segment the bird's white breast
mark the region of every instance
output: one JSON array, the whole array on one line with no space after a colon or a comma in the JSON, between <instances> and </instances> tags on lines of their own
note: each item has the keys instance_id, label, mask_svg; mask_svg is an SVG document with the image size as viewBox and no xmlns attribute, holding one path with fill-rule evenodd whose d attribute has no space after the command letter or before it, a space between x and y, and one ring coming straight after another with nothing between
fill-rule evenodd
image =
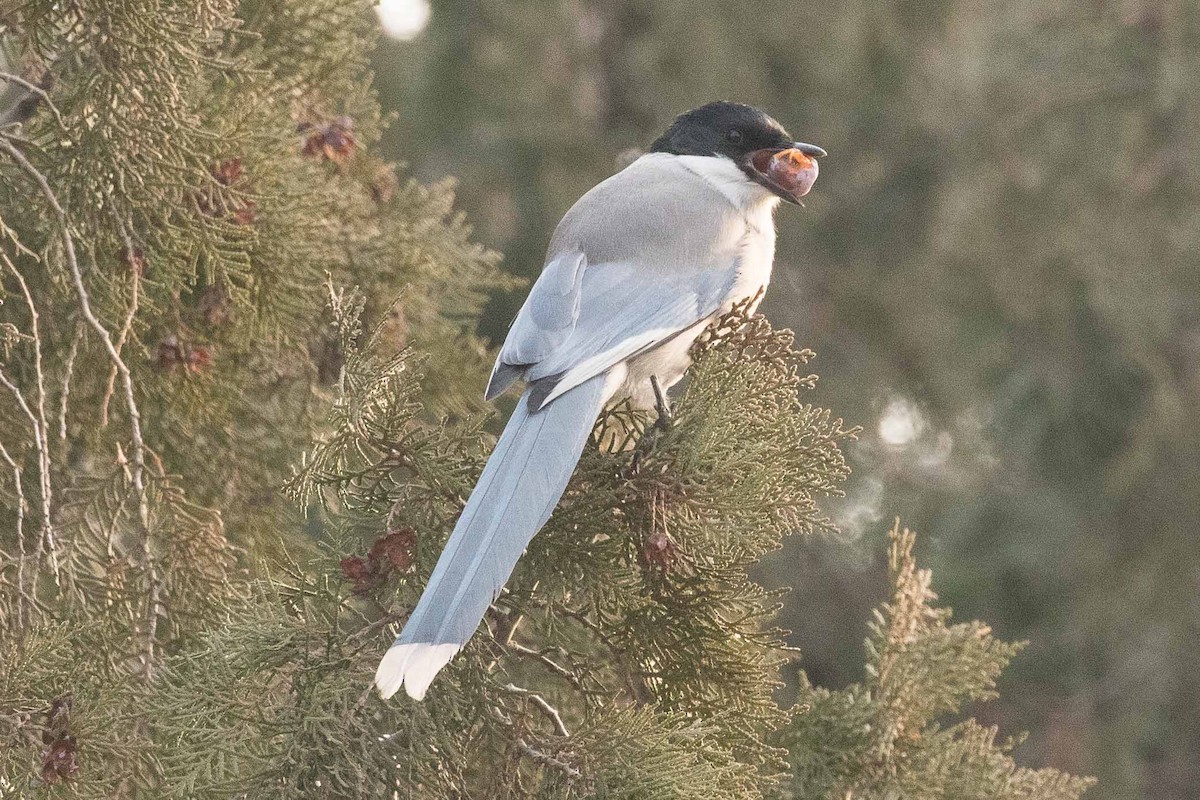
<instances>
[{"instance_id":1,"label":"bird's white breast","mask_svg":"<svg viewBox=\"0 0 1200 800\"><path fill-rule=\"evenodd\" d=\"M775 252L774 213L780 201L778 197L762 186L748 179L744 172L731 159L720 157L675 156L684 167L703 179L727 199L744 221L744 228L738 225L738 276L729 299L729 304L757 294L769 284Z\"/></svg>"},{"instance_id":2,"label":"bird's white breast","mask_svg":"<svg viewBox=\"0 0 1200 800\"><path fill-rule=\"evenodd\" d=\"M779 199L771 196L770 200L759 204L747 212L747 231L740 245L741 249L739 260L738 275L732 294L731 302L761 294L770 281L775 253L774 211Z\"/></svg>"},{"instance_id":3,"label":"bird's white breast","mask_svg":"<svg viewBox=\"0 0 1200 800\"><path fill-rule=\"evenodd\" d=\"M780 199L747 178L737 165L725 158L674 156L689 170L702 178L731 202L728 230L730 237L729 244L737 253L737 276L719 311L655 348L628 361L623 385L614 395L614 399L628 397L635 407L654 408L654 396L649 383L650 375L656 376L662 386L669 387L679 380L692 362L688 354L695 339L716 319L728 312L734 304L747 298L756 298L751 311L756 307L770 279L775 251L774 212Z\"/></svg>"}]
</instances>

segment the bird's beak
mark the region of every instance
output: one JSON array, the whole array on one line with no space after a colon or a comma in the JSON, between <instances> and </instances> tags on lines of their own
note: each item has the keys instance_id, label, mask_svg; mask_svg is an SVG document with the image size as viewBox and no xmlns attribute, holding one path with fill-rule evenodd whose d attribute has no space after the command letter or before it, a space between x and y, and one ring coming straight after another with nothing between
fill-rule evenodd
<instances>
[{"instance_id":1,"label":"bird's beak","mask_svg":"<svg viewBox=\"0 0 1200 800\"><path fill-rule=\"evenodd\" d=\"M802 142L794 142L793 147L806 155L815 158L827 157L828 153L824 149L816 145Z\"/></svg>"},{"instance_id":2,"label":"bird's beak","mask_svg":"<svg viewBox=\"0 0 1200 800\"><path fill-rule=\"evenodd\" d=\"M827 156L826 150L818 146L797 141L790 147L782 147L761 149L751 153L746 163L742 165L743 171L753 180L788 202L800 205L800 199L810 191L818 176L819 170L816 158Z\"/></svg>"}]
</instances>

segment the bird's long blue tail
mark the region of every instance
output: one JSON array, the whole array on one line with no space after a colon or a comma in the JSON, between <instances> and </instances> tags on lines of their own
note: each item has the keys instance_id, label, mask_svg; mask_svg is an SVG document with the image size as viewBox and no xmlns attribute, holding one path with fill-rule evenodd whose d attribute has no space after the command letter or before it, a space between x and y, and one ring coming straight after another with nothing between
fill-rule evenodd
<instances>
[{"instance_id":1,"label":"bird's long blue tail","mask_svg":"<svg viewBox=\"0 0 1200 800\"><path fill-rule=\"evenodd\" d=\"M434 677L473 635L486 611L505 584L528 543L548 519L566 487L588 437L607 398L605 373L582 383L535 412L529 412L526 391L500 437L456 525L420 599L402 631L380 663L374 682L385 699L404 686L410 696L420 701Z\"/></svg>"}]
</instances>

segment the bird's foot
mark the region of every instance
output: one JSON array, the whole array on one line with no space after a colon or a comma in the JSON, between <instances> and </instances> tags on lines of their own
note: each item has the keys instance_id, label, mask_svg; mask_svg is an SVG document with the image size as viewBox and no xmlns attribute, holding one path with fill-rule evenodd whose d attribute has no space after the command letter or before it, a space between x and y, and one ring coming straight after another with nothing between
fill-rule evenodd
<instances>
[{"instance_id":1,"label":"bird's foot","mask_svg":"<svg viewBox=\"0 0 1200 800\"><path fill-rule=\"evenodd\" d=\"M629 467L629 473L632 477L639 474L643 460L653 451L658 436L670 430L674 423L673 413L669 401L656 376L651 376L650 381L655 397L655 405L657 416L654 422L645 429L636 446Z\"/></svg>"},{"instance_id":2,"label":"bird's foot","mask_svg":"<svg viewBox=\"0 0 1200 800\"><path fill-rule=\"evenodd\" d=\"M654 428L662 432L668 431L672 426L674 421L673 414L669 401L656 376L652 375L650 381L655 397L655 405L658 416L654 424Z\"/></svg>"},{"instance_id":3,"label":"bird's foot","mask_svg":"<svg viewBox=\"0 0 1200 800\"><path fill-rule=\"evenodd\" d=\"M643 453L639 441L639 446L635 449L629 465L626 472L626 477L631 478L636 477L640 472Z\"/></svg>"}]
</instances>

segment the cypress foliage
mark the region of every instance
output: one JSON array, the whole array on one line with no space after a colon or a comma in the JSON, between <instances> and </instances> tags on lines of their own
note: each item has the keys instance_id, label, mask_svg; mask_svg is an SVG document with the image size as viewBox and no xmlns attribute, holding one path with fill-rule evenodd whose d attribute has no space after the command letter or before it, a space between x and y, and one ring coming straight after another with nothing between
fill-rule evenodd
<instances>
[{"instance_id":1,"label":"cypress foliage","mask_svg":"<svg viewBox=\"0 0 1200 800\"><path fill-rule=\"evenodd\" d=\"M508 797L748 798L785 796L1076 797L1086 784L1054 774L1017 772L987 731L969 723L935 727L962 700L985 697L1012 649L929 608L928 576L913 570L906 539L894 551L896 596L872 631L872 681L837 694L802 686L800 705L779 704L781 666L791 657L772 621L780 599L751 581L746 570L786 534L829 530L816 500L837 491L848 472L838 445L855 431L800 396L814 382L789 334L736 310L696 346L696 364L667 431L619 408L602 421L559 508L468 647L441 677L425 703L381 702L368 687L377 661L417 596L488 451L476 389L485 375L484 348L465 328L501 277L451 208L450 187L407 183L369 153L383 125L363 66L371 35L366 1L28 2L0 16L8 101L0 109L1 394L0 445L0 796L109 798Z\"/></svg>"},{"instance_id":2,"label":"cypress foliage","mask_svg":"<svg viewBox=\"0 0 1200 800\"><path fill-rule=\"evenodd\" d=\"M816 688L802 674L798 710L782 737L791 759L790 797L975 799L1078 798L1093 782L1089 779L1073 777L1052 769L1032 770L1017 767L1009 754L1021 739L997 742L998 731L969 718L944 725L943 717L961 714L965 704L995 697L996 679L1021 646L997 641L983 623L951 624L950 610L934 607L930 571L917 569L913 553L915 535L897 522L890 533L889 564L892 599L875 612L867 641L866 681L835 692Z\"/></svg>"}]
</instances>

